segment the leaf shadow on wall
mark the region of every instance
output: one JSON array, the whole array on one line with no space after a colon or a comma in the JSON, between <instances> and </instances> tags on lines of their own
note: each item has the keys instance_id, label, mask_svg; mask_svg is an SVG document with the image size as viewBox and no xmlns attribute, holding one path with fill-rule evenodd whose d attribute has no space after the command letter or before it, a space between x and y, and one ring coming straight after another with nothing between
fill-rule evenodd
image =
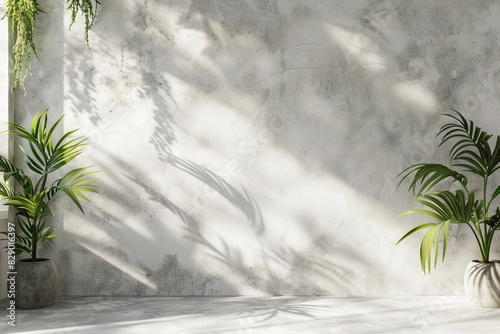
<instances>
[{"instance_id":1,"label":"leaf shadow on wall","mask_svg":"<svg viewBox=\"0 0 500 334\"><path fill-rule=\"evenodd\" d=\"M188 267L179 261L176 254L165 253L165 245L188 252L193 249L183 241L165 234L164 230L171 230L173 221L165 222L165 218L157 214L158 205L167 209L181 220L186 239L202 247L205 253L218 261L233 275L240 276L239 281L261 293L276 295L322 295L333 294L327 287L333 281L339 294L350 294L354 292L350 284L356 274L336 261L340 257L349 261L361 263L362 259L349 252L342 255L341 241L332 240L332 236L319 236L309 249L300 254L285 246L278 251L267 252L261 249L259 256L265 265L257 268L244 267L241 262L242 250L230 247L223 239L215 240L207 238L202 231L206 230L206 226L173 203L164 195L155 190L155 186L144 173L119 158L114 157L117 164L127 167L128 175L115 176L123 189L117 190L112 187L102 187L99 202L107 202L106 206L88 212L85 218L87 234L75 233L71 227L60 234L61 244L47 246L56 249L56 262L68 264L59 268L61 279L61 293L66 294L75 291L83 295L93 294L102 295L238 295L240 287L220 276L205 273L204 269ZM251 226L257 239L265 229L265 223L251 195L238 193L237 196L227 198L228 201L242 201L247 205L252 205L252 209L239 208L249 216L248 222ZM159 258L164 253L160 266L153 269L137 260L134 253L137 247L145 249ZM122 219L144 212L148 213L150 223L131 229ZM218 180L220 192L226 196L233 187ZM117 204L125 209L119 216L105 209ZM144 237L144 233L136 233L136 229L146 230L149 235L162 235L161 239ZM287 268L287 275L278 274L270 265ZM207 184L215 184L214 180L208 180L204 174L198 176ZM74 275L79 272L91 272L93 276ZM122 190L135 196L123 197ZM102 173L114 173L104 169ZM233 224L241 224L241 221L234 221ZM224 186L230 189L221 190Z\"/></svg>"},{"instance_id":2,"label":"leaf shadow on wall","mask_svg":"<svg viewBox=\"0 0 500 334\"><path fill-rule=\"evenodd\" d=\"M342 19L316 16L318 9L305 3L299 4L290 16L306 28L293 30L293 24L276 10L255 10L250 1L235 1L229 6L219 2L192 1L184 24L206 36L210 42L204 51L221 72L225 71L219 60L221 44L235 36L248 37L249 43L258 43L263 47L241 61L232 58L233 63L243 66L266 51L281 56L282 72L272 73L272 79L279 77L279 93L277 87L270 87L271 94L282 95L281 102L295 117L284 124L285 130L275 133L273 144L278 145L308 168L316 168L342 180L358 193L372 200L381 211L389 212L394 218L388 222L395 229L398 204L409 201L410 195L402 196L396 192L394 178L404 167L427 159L446 160L445 156L436 150L439 143L435 137L439 127L441 112L460 102L460 91L476 74L474 59L464 54L451 53L454 36L447 36L448 31L460 29L458 22L435 22L428 24L423 20L410 19L419 11L440 10L434 15L443 15L445 5L421 6L416 3L403 3L396 5L388 1L369 1L366 6ZM246 92L254 97L274 84L269 81L256 82L260 87L242 85L238 76L221 76L220 81L227 78L229 88L239 93ZM461 4L453 13L463 15L462 11L475 6L471 4ZM278 8L275 1L261 1L262 8ZM271 115L275 110L263 104L262 112ZM438 45L426 36L436 36L443 45ZM482 55L479 61L487 63L493 61ZM350 227L359 233L364 227L358 226ZM310 26L317 27L313 34L308 34ZM368 226L380 230L388 226ZM329 9L324 13L335 14L335 10ZM430 35L420 36L422 29ZM449 29L439 29L449 23ZM366 217L363 223L369 222L371 217ZM271 31L278 33L272 39ZM301 34L308 36L300 41ZM387 242L386 250L393 245ZM262 68L266 65L262 56ZM270 17L269 22L262 22Z\"/></svg>"},{"instance_id":3,"label":"leaf shadow on wall","mask_svg":"<svg viewBox=\"0 0 500 334\"><path fill-rule=\"evenodd\" d=\"M333 247L336 243L330 236L324 235L313 241L311 248L302 255L290 248L284 247L279 251L266 252L263 247L259 252L265 266L254 269L242 266L242 250L230 247L222 238L216 243L203 236L202 226L206 225L201 223L169 200L162 194L155 191L153 184L146 184L141 180L129 178L133 182L143 189L144 193L149 194L151 200L160 204L168 209L181 219L184 224L183 228L187 233L186 238L204 247L207 254L224 264L227 269L243 278L242 282L258 291L274 295L324 295L332 292L317 283L320 282L324 284L324 280L335 283L337 291L348 294L352 292L351 279L355 273L336 262L335 258L339 257L360 263L362 259L351 252L342 254L337 247ZM256 238L259 239L265 232L265 222L256 203L248 192L244 190L244 194L237 192L234 187L207 170L190 162L183 166L190 166L189 173L211 187L246 215ZM284 278L273 270L269 264L277 264L288 269L288 273ZM331 256L320 258L321 254L335 254ZM241 224L241 221L235 221L231 224ZM167 254L168 259L172 260L172 256Z\"/></svg>"},{"instance_id":4,"label":"leaf shadow on wall","mask_svg":"<svg viewBox=\"0 0 500 334\"><path fill-rule=\"evenodd\" d=\"M343 20L334 15L330 17L320 12L335 14L334 3L315 4L319 9L299 1L288 15L280 14L278 2L271 0L257 2L239 0L228 4L212 1L192 1L182 24L205 35L209 42L204 53L219 57L219 50L226 48L232 52L229 41L236 36L247 36L254 44L256 39L270 58L281 57L280 69L271 76L276 83L258 81L259 67L252 69L257 73L250 77L238 78L226 76L236 70L227 70L217 62L212 72L223 73L213 81L226 80L231 89L267 103L274 98L280 105L262 103L262 114L273 115L282 107L293 119L277 116L283 122L284 131L274 131L274 141L307 166L320 165L322 169L347 182L355 189L376 199L393 196L395 188L390 179L401 164L405 163L416 154L433 154L424 145L427 134L435 129L440 107L436 95L436 85L426 52L428 46L419 50L410 36L409 28L401 21L395 8L384 1L371 1L355 15L349 12ZM247 66L256 54L251 54L242 60L230 59L240 67ZM305 30L313 28L315 34L305 39ZM373 164L365 164L367 155L373 160ZM418 67L411 62L419 60L423 65ZM196 80L190 80L189 84L197 88ZM460 76L452 82L464 80L465 76ZM339 14L348 5L342 5Z\"/></svg>"},{"instance_id":5,"label":"leaf shadow on wall","mask_svg":"<svg viewBox=\"0 0 500 334\"><path fill-rule=\"evenodd\" d=\"M136 182L153 201L162 205L178 216L185 225L186 237L197 244L203 246L209 254L242 277L244 282L263 292L274 294L332 294L331 290L317 285L310 273L314 272L318 277L335 281L339 292L348 293L353 291L350 281L344 279L353 275L350 270L330 259L325 260L319 255L323 252L336 252L335 256L362 261L353 249L344 254L339 249L340 241L336 241L330 236L317 236L310 246L310 255L299 254L290 247L282 246L280 250L266 251L257 249L264 263L264 269L244 268L239 261L242 257L241 250L231 248L224 239L219 240L222 245L217 246L201 232L201 226L206 227L206 223L199 222L156 190L155 183L144 183L145 172L125 161L119 161L116 165L127 166L124 170L128 171L129 182ZM176 156L171 153L171 146L175 141L175 121L170 109L175 103L169 83L155 68L159 66L148 47L151 43L151 35L145 32L134 34L134 45L124 42L125 49L121 49L121 59L126 58L125 52L135 53L142 61L133 68L122 62L124 78L121 86L116 82L109 82L109 89L125 88L123 92L117 91L117 100L109 107L121 109L125 106L127 99L126 95L129 91L124 85L129 82L137 88L141 96L149 98L154 102L153 116L155 123L150 141L156 149L161 160L175 167L198 180L215 191L245 215L256 238L260 237L266 231L263 217L257 204L247 189L238 190L206 167ZM163 290L157 291L148 287L135 290L140 293L185 294L202 294L209 293L211 284L216 278L195 277L184 268L174 254L165 254L159 269L151 270L146 265L142 268ZM148 203L135 194L132 186L128 191L118 191L114 189L106 189L103 193L108 199L122 202L127 198L126 206L131 212L155 212L154 208L148 209ZM103 212L92 217L91 221L101 222L109 234L114 235L113 231L117 226L109 226L109 221L119 225L120 218L109 213ZM275 38L279 38L278 28L270 16L266 18L265 32L252 33L269 36L272 31ZM194 77L187 77L186 82L197 90L206 91L208 86ZM286 268L289 273L284 277L270 270L266 262ZM213 293L237 293L236 287L216 287L212 288ZM136 244L148 244L152 252L161 251L162 245L155 249L148 240L137 236ZM107 48L106 42L99 45L99 51L114 57L113 50ZM146 16L147 9L141 4L137 4L137 18ZM130 82L126 75L127 71L134 71L140 82ZM150 218L156 222L153 226L159 228L164 219L158 215ZM90 109L86 112L94 123L99 124L99 115L94 115ZM163 47L163 43L157 43L156 51L168 53L168 49ZM276 41L267 40L266 45L275 52ZM83 95L74 95L84 105L89 103ZM129 248L124 241L116 240L117 244L124 248ZM251 13L252 19L258 19L260 11ZM120 253L124 263L128 261L125 251ZM114 246L106 250L111 254L118 252ZM126 118L116 116L112 122L119 122ZM180 242L173 240L164 240L177 246ZM105 15L108 8L104 5L101 15ZM91 81L88 85L97 85L96 81ZM301 222L307 230L307 221ZM108 113L107 107L100 113ZM110 287L110 291L116 291L115 287ZM162 37L166 37L169 32L165 32ZM137 25L143 27L137 19ZM78 68L76 62L72 68ZM139 50L135 45L140 45ZM99 247L97 242L94 247Z\"/></svg>"},{"instance_id":6,"label":"leaf shadow on wall","mask_svg":"<svg viewBox=\"0 0 500 334\"><path fill-rule=\"evenodd\" d=\"M69 64L65 68L65 74L68 79L68 92L64 98L71 100L71 111L76 115L87 117L93 125L97 125L102 119L99 114L96 98L94 97L97 93L97 85L95 79L95 68L92 67L92 62L78 55L92 52L80 41L74 42L69 41L70 46L66 50L72 50L65 53L65 62Z\"/></svg>"},{"instance_id":7,"label":"leaf shadow on wall","mask_svg":"<svg viewBox=\"0 0 500 334\"><path fill-rule=\"evenodd\" d=\"M132 212L155 212L155 207L141 196L149 196L149 201L168 209L181 220L188 239L205 248L208 254L242 277L244 282L263 292L274 294L331 294L332 290L316 283L315 278L333 281L337 287L334 292L349 294L358 292L350 278L358 274L339 264L328 254L358 262L360 267L368 267L367 261L356 249L340 236L333 236L326 232L315 235L310 246L305 252L299 253L284 245L279 250L267 251L263 249L259 256L263 259L264 268L254 269L244 268L241 264L242 250L232 249L224 239L220 240L221 245L217 245L205 236L201 227L206 227L206 223L198 220L173 202L152 182L145 182L147 170L116 158L117 163L127 172L127 182L143 188L142 194L135 194L135 188L126 186L119 190L108 188L103 191L106 200L120 202ZM190 160L172 154L171 148L176 139L177 128L171 110L175 102L168 80L161 73L151 45L155 45L155 52L168 54L168 47L163 45L161 38L168 39L168 31L155 35L150 34L152 27L138 19L135 26L145 31L131 34L134 44L129 40L123 43L121 56L125 55L124 48L142 61L137 65L124 68L123 81L114 80L118 94L126 95L127 73L136 73L140 80L135 83L138 95L153 100L153 116L155 124L150 142L155 148L160 160L179 169L212 189L246 217L252 231L257 239L267 233L270 222L265 220L254 198L247 188L229 183L208 168ZM276 1L263 1L258 9L252 8L251 2L236 1L237 7L229 7L217 2L192 1L186 20L201 14L205 34L209 34L213 41L211 48L217 48L217 34L211 27L211 20L220 21L227 35L247 33L261 42L270 53L283 51L290 38L283 29L286 25L276 9ZM275 143L300 160L318 162L327 171L336 177L341 177L349 181L357 170L338 169L333 158L325 153L325 148L337 139L330 135L335 118L328 114L326 121L319 115L305 115L310 106L305 102L295 100L297 107L297 117L276 139ZM183 282L193 280L194 275L180 263L175 254L165 253L163 262L159 269L141 268L159 285L164 285L164 294L204 294L211 283L202 277L192 288L175 286ZM347 57L340 51L338 61L311 70L317 75L315 83L328 88L318 94L321 99L328 100L336 92L331 89L342 79L342 75L358 76L365 69L352 70ZM351 98L348 124L353 131L348 139L357 140L356 133L368 127L366 119L371 119L373 127L377 128L384 115L370 116L371 110L358 111L356 98ZM193 60L195 67L194 74L185 78L184 82L197 91L209 93L213 90L212 71ZM86 98L87 94L77 94L69 89L80 112L85 112L93 123L99 124L99 119L108 108L98 113L87 108L93 101ZM118 229L127 230L124 226L117 227L121 218L108 213L104 210L91 216L110 234ZM280 101L285 102L287 95L293 94L293 83L283 79L279 85ZM342 93L364 95L363 87L357 89L352 81L341 88ZM115 247L106 249L110 256L122 259L123 263L134 263L127 259L126 251L120 252ZM152 252L164 251L160 245L154 246L147 238L137 237L133 243L148 245ZM151 226L161 230L163 224L169 224L161 215L154 215L147 220L154 222ZM227 77L229 86L239 92L249 91L247 87ZM148 10L146 4L137 4L137 13L146 21ZM270 268L278 263L289 272L285 277L276 273ZM299 70L284 61L281 75ZM237 293L237 286L213 288L214 293L221 291ZM240 6L244 14L235 22L228 20ZM388 133L386 140L396 143L402 133ZM133 249L128 240L116 240L116 244L125 249ZM115 57L114 51L103 43L98 50ZM109 106L119 109L126 105L127 98L122 96L123 100ZM307 232L309 222L298 218L292 223L303 226ZM379 152L371 143L363 143L361 149ZM90 80L88 95L98 90L95 86L98 82ZM317 133L327 133L326 142L319 143ZM139 293L157 293L151 287L138 289ZM76 73L70 77L70 87L77 86ZM110 8L103 4L102 14L110 15ZM126 121L127 112L124 116L114 118L113 122ZM273 113L272 106L264 106L263 113ZM376 81L376 75L365 75L364 79ZM181 248L182 241L166 240ZM211 10L205 9L201 10L196 6L212 6ZM318 75L331 64L331 71ZM303 5L299 12L308 14ZM85 69L74 62L74 68ZM161 1L156 1L156 6L164 6ZM358 190L364 191L363 186L358 184ZM96 243L92 246L97 249L101 246ZM107 260L99 259L103 266ZM121 235L135 233L131 230ZM113 294L117 288L110 287ZM162 284L166 281L178 283ZM304 157L304 150L310 153ZM201 81L196 75L206 79ZM383 157L388 152L380 152ZM116 274L112 270L110 277Z\"/></svg>"}]
</instances>

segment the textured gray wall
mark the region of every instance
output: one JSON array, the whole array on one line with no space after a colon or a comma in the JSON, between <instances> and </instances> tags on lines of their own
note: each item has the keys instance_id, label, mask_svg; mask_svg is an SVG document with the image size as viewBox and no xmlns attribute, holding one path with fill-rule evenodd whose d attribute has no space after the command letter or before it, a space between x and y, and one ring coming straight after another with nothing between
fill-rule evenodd
<instances>
[{"instance_id":1,"label":"textured gray wall","mask_svg":"<svg viewBox=\"0 0 500 334\"><path fill-rule=\"evenodd\" d=\"M397 193L392 179L407 164L434 159L446 163L446 154L436 150L436 134L442 121L441 112L456 107L491 131L498 131L500 49L498 44L500 7L497 1L359 1L239 0L103 1L90 36L91 52L84 43L81 20L68 31L69 15L64 13L65 1L40 1L45 13L37 21L40 60L33 63L33 75L26 84L28 94L16 93L17 120L26 123L35 111L50 107L53 119L66 113L65 130L78 127L91 141L83 160L101 170L102 186L83 216L61 197L54 222L60 229L55 245L44 247L44 252L58 263L62 281L61 294L182 295L267 294L349 295L414 294L463 294L462 279L466 263L479 255L468 231L452 229L447 261L429 276L420 272L417 237L395 248L395 243L416 219L406 217L395 220L398 214L415 206L403 188Z\"/></svg>"}]
</instances>

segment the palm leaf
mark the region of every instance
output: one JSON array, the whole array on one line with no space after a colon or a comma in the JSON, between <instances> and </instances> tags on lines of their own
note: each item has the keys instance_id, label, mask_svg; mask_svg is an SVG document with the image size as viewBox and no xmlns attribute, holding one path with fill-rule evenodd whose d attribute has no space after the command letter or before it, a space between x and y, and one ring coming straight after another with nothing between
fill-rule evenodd
<instances>
[{"instance_id":1,"label":"palm leaf","mask_svg":"<svg viewBox=\"0 0 500 334\"><path fill-rule=\"evenodd\" d=\"M27 153L21 146L20 149L24 156L26 160L28 167L33 171L38 174L43 174L44 172L44 167L39 164L29 155Z\"/></svg>"},{"instance_id":2,"label":"palm leaf","mask_svg":"<svg viewBox=\"0 0 500 334\"><path fill-rule=\"evenodd\" d=\"M8 198L12 196L14 196L14 189L4 182L0 182L0 199L3 199Z\"/></svg>"},{"instance_id":3,"label":"palm leaf","mask_svg":"<svg viewBox=\"0 0 500 334\"><path fill-rule=\"evenodd\" d=\"M8 123L9 127L9 129L7 132L11 134L25 139L29 142L36 146L36 147L40 152L44 152L43 148L34 135L29 131L20 125L13 123Z\"/></svg>"},{"instance_id":4,"label":"palm leaf","mask_svg":"<svg viewBox=\"0 0 500 334\"><path fill-rule=\"evenodd\" d=\"M49 200L60 190L64 192L76 205L83 213L83 209L78 198L80 198L86 201L91 202L85 195L84 192L96 192L97 188L95 185L97 179L90 176L97 172L88 171L89 167L78 168L69 172L62 178L56 181L49 190Z\"/></svg>"},{"instance_id":5,"label":"palm leaf","mask_svg":"<svg viewBox=\"0 0 500 334\"><path fill-rule=\"evenodd\" d=\"M40 242L47 241L52 242L52 241L56 236L55 232L57 228L50 226L46 226L46 221L42 221L36 226L37 240Z\"/></svg>"},{"instance_id":6,"label":"palm leaf","mask_svg":"<svg viewBox=\"0 0 500 334\"><path fill-rule=\"evenodd\" d=\"M68 140L71 135L75 133L78 129L72 130L66 133L58 140L54 147L52 136L63 118L62 115L50 128L48 125L48 108L42 112L36 114L33 118L30 131L20 125L13 123L8 123L9 127L8 133L18 136L27 140L30 148L30 152L28 152L21 147L22 152L27 162L28 167L36 173L43 175L49 174L62 167L75 158L81 153L81 147L85 146L88 138L80 137Z\"/></svg>"},{"instance_id":7,"label":"palm leaf","mask_svg":"<svg viewBox=\"0 0 500 334\"><path fill-rule=\"evenodd\" d=\"M57 228L50 226L46 226L46 221L41 221L39 224L35 225L30 224L29 220L19 216L17 227L18 225L18 230L15 235L15 255L25 252L31 255L34 247L34 242L33 240L37 239L37 244L45 241L52 242L56 236L55 232ZM7 236L9 234L6 232L0 232L2 234ZM8 240L6 239L0 239L1 240Z\"/></svg>"},{"instance_id":8,"label":"palm leaf","mask_svg":"<svg viewBox=\"0 0 500 334\"><path fill-rule=\"evenodd\" d=\"M423 230L428 230L421 242L420 250L421 268L426 273L430 272L433 263L436 267L439 253L439 237L442 230L443 232L443 243L442 260L444 260L446 253L448 236L448 232L450 221L443 221L445 222L435 223L430 222L419 225L410 230L398 241L396 245L411 236Z\"/></svg>"},{"instance_id":9,"label":"palm leaf","mask_svg":"<svg viewBox=\"0 0 500 334\"><path fill-rule=\"evenodd\" d=\"M15 255L18 255L24 252L31 255L31 248L32 250L30 239L25 236L19 235L20 234L15 234L15 244L14 242L15 247L14 249ZM2 234L8 236L9 232L0 232L0 234ZM0 241L10 241L10 239L9 239L3 238L5 239L0 239Z\"/></svg>"},{"instance_id":10,"label":"palm leaf","mask_svg":"<svg viewBox=\"0 0 500 334\"><path fill-rule=\"evenodd\" d=\"M69 196L79 209L83 212L80 200L91 201L86 197L86 192L96 192L95 180L92 176L95 172L88 171L89 167L74 169L59 179L55 181L49 181L49 174L61 168L81 154L82 150L88 139L83 137L69 138L78 130L72 130L63 134L58 140L52 140L58 126L62 121L62 116L51 126L48 121L48 110L36 114L33 118L29 130L15 123L7 123L9 128L6 132L26 140L30 150L20 149L28 167L35 173L41 175L35 185L22 169L18 168L9 160L0 155L0 170L3 174L4 182L0 181L0 198L5 198L7 205L14 206L17 210L16 216L18 222L16 230L16 254L26 252L36 259L36 249L39 242L47 241L51 242L56 236L54 227L46 225L46 218L53 215L48 203L60 189ZM18 182L21 187L12 187L7 183L11 177ZM23 189L23 194L14 190L18 188ZM49 182L53 184L47 188Z\"/></svg>"},{"instance_id":11,"label":"palm leaf","mask_svg":"<svg viewBox=\"0 0 500 334\"><path fill-rule=\"evenodd\" d=\"M466 223L471 220L475 201L474 197L474 193L469 193L466 200L465 193L460 189L453 194L449 191L444 191L429 193L416 197L414 200L428 209L415 209L404 212L400 215L415 214L424 214L442 222L448 220L456 222Z\"/></svg>"},{"instance_id":12,"label":"palm leaf","mask_svg":"<svg viewBox=\"0 0 500 334\"><path fill-rule=\"evenodd\" d=\"M22 196L10 196L7 201L5 205L11 205L21 210L23 210L27 213L27 217L36 221L42 218L52 215L52 212L44 200L45 195L45 191L43 191L34 195L33 198L29 198Z\"/></svg>"},{"instance_id":13,"label":"palm leaf","mask_svg":"<svg viewBox=\"0 0 500 334\"><path fill-rule=\"evenodd\" d=\"M421 163L413 165L403 170L398 176L399 180L398 187L406 180L410 178L409 190L416 195L414 200L425 208L407 211L402 214L422 214L435 219L437 223L428 223L420 225L412 229L403 236L398 243L410 236L422 230L427 230L422 240L420 250L421 264L423 272L430 272L431 268L436 266L439 252L439 244L442 234L443 246L443 260L446 253L448 234L448 228L451 223L466 224L471 228L481 251L482 261L488 261L492 242L495 231L500 229L500 208L494 216L489 217L488 211L491 204L500 194L500 186L493 191L492 195L488 198L488 178L500 168L500 136L497 136L493 149L489 141L493 136L475 125L473 121L468 121L457 111L451 114L446 114L452 121L442 126L437 136L442 136L440 146L453 141L449 154L452 166L459 167L465 171L479 176L482 185L481 200L475 200L475 194L467 188L467 179L463 174L445 166L438 164ZM462 188L453 193L449 191L437 191L433 189L447 179L460 182Z\"/></svg>"},{"instance_id":14,"label":"palm leaf","mask_svg":"<svg viewBox=\"0 0 500 334\"><path fill-rule=\"evenodd\" d=\"M475 125L473 121L467 121L458 111L454 110L455 114L445 114L445 116L452 118L454 122L446 124L439 131L438 136L442 135L440 146L451 140L457 140L450 150L450 156L454 166L461 167L470 172L483 177L490 175L500 167L500 137L497 135L495 147L492 151L489 141L492 135L483 130L479 127Z\"/></svg>"},{"instance_id":15,"label":"palm leaf","mask_svg":"<svg viewBox=\"0 0 500 334\"><path fill-rule=\"evenodd\" d=\"M431 228L435 226L437 224L433 223L424 223L413 228L406 233L396 244L396 245L400 243L404 240L406 239L410 236L422 230Z\"/></svg>"},{"instance_id":16,"label":"palm leaf","mask_svg":"<svg viewBox=\"0 0 500 334\"><path fill-rule=\"evenodd\" d=\"M497 136L496 139L495 146L492 153L491 154L490 163L488 166L488 168L490 175L500 168L500 136Z\"/></svg>"},{"instance_id":17,"label":"palm leaf","mask_svg":"<svg viewBox=\"0 0 500 334\"><path fill-rule=\"evenodd\" d=\"M442 240L443 240L442 260L444 260L447 248L448 234L449 225L450 221L445 221L432 226L429 230L425 235L421 243L420 252L421 263L421 267L424 273L429 273L431 269L436 267L439 255L439 243L441 231L444 231Z\"/></svg>"},{"instance_id":18,"label":"palm leaf","mask_svg":"<svg viewBox=\"0 0 500 334\"><path fill-rule=\"evenodd\" d=\"M453 180L453 182L458 181L463 187L467 187L467 179L464 175L453 170L441 164L425 163L419 163L411 166L402 171L398 176L400 179L398 186L399 187L405 179L409 178L413 173L413 176L409 188L416 196L426 192L442 181L449 178Z\"/></svg>"},{"instance_id":19,"label":"palm leaf","mask_svg":"<svg viewBox=\"0 0 500 334\"><path fill-rule=\"evenodd\" d=\"M446 254L449 224L452 223L467 223L471 220L475 203L477 203L474 198L474 193L469 193L467 196L463 190L459 189L454 193L447 191L434 192L420 195L415 200L427 209L416 209L405 212L402 214L422 214L434 218L437 222L430 222L419 225L411 229L399 240L397 244L414 234L420 231L427 229L428 230L421 242L420 253L421 264L422 270L426 273L430 272L431 268L436 267L439 253L439 243L441 232L443 242L442 259L444 260Z\"/></svg>"},{"instance_id":20,"label":"palm leaf","mask_svg":"<svg viewBox=\"0 0 500 334\"><path fill-rule=\"evenodd\" d=\"M496 213L483 222L488 225L493 229L495 230L500 228L500 209L498 208L497 207Z\"/></svg>"},{"instance_id":21,"label":"palm leaf","mask_svg":"<svg viewBox=\"0 0 500 334\"><path fill-rule=\"evenodd\" d=\"M47 152L51 155L53 154L54 148L52 138L52 134L53 136L54 132L64 117L64 115L62 115L52 126L48 131L47 134L47 140L46 144Z\"/></svg>"},{"instance_id":22,"label":"palm leaf","mask_svg":"<svg viewBox=\"0 0 500 334\"><path fill-rule=\"evenodd\" d=\"M0 170L3 174L4 180L6 182L12 177L20 184L24 192L24 195L28 197L33 195L33 185L31 179L27 176L25 174L21 169L15 166L11 161L7 159L0 155Z\"/></svg>"},{"instance_id":23,"label":"palm leaf","mask_svg":"<svg viewBox=\"0 0 500 334\"><path fill-rule=\"evenodd\" d=\"M80 148L86 145L87 138L78 137L74 139L59 147L55 148L46 165L46 169L47 173L51 173L54 171L59 169L75 158L83 152Z\"/></svg>"}]
</instances>

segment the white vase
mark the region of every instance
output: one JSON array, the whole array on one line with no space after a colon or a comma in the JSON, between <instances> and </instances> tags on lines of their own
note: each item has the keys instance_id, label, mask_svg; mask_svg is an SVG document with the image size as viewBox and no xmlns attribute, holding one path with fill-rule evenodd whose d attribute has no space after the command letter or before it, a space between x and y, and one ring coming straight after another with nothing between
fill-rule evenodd
<instances>
[{"instance_id":1,"label":"white vase","mask_svg":"<svg viewBox=\"0 0 500 334\"><path fill-rule=\"evenodd\" d=\"M464 281L465 293L468 300L472 305L483 307L497 308L500 307L500 261L493 261L486 263L475 260L469 263L464 276Z\"/></svg>"}]
</instances>

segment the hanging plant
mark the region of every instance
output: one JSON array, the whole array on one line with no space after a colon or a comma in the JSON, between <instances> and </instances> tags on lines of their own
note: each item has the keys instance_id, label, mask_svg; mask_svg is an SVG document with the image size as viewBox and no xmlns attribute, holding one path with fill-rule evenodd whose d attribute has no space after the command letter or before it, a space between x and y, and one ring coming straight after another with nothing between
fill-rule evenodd
<instances>
[{"instance_id":1,"label":"hanging plant","mask_svg":"<svg viewBox=\"0 0 500 334\"><path fill-rule=\"evenodd\" d=\"M15 88L18 84L24 91L24 81L27 75L31 73L31 52L37 56L34 41L33 42L35 21L37 13L41 11L36 0L8 0L7 5L7 16L10 20L12 33L15 35L15 42L12 51L14 58L14 82L13 84Z\"/></svg>"},{"instance_id":2,"label":"hanging plant","mask_svg":"<svg viewBox=\"0 0 500 334\"><path fill-rule=\"evenodd\" d=\"M36 15L42 11L37 0L8 0L6 6L8 10L6 16L10 19L10 26L11 30L14 35L14 45L12 50L14 61L14 66L13 70L14 74L13 87L20 86L25 93L24 82L27 76L31 74L31 55L33 54L38 58L34 41ZM71 27L75 21L79 13L85 18L85 39L88 45L89 41L88 37L88 33L94 22L97 11L97 5L101 3L96 0L67 0L68 8L66 9L71 10Z\"/></svg>"},{"instance_id":3,"label":"hanging plant","mask_svg":"<svg viewBox=\"0 0 500 334\"><path fill-rule=\"evenodd\" d=\"M66 8L72 12L70 27L73 25L79 12L84 16L85 20L85 39L88 45L89 41L88 37L88 33L90 29L94 22L97 11L97 6L101 2L95 0L96 5L94 11L93 0L67 0L67 3L70 5Z\"/></svg>"}]
</instances>

